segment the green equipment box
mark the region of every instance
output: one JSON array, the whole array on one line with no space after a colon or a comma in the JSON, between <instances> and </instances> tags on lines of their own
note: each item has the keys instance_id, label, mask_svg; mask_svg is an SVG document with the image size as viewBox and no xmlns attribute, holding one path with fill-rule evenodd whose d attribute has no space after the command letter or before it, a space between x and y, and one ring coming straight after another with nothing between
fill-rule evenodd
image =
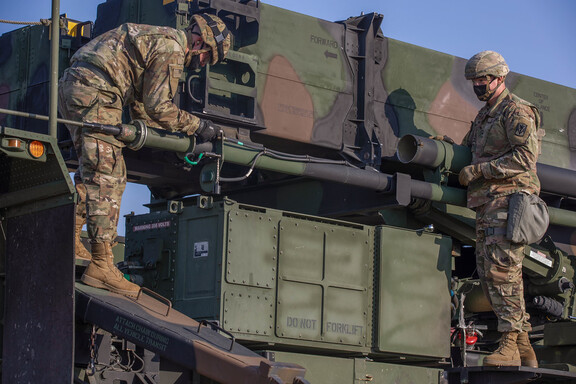
<instances>
[{"instance_id":1,"label":"green equipment box","mask_svg":"<svg viewBox=\"0 0 576 384\"><path fill-rule=\"evenodd\" d=\"M244 343L269 348L279 346L291 348L319 349L345 355L402 355L434 360L449 356L451 239L440 235L384 226L376 227L242 204L227 199L216 202L206 197L196 197L157 206L151 205L152 213L126 217L126 262L131 272L149 288L170 299L176 309L195 319L216 320L222 328Z\"/></svg>"},{"instance_id":2,"label":"green equipment box","mask_svg":"<svg viewBox=\"0 0 576 384\"><path fill-rule=\"evenodd\" d=\"M367 352L370 344L373 282L372 271L373 238L372 227L246 205L227 200L211 203L210 199L197 198L171 203L169 209L148 214L127 217L126 244L126 260L144 279L144 285L170 299L175 308L193 318L218 320L221 327L245 341L302 345L314 348Z\"/></svg>"}]
</instances>

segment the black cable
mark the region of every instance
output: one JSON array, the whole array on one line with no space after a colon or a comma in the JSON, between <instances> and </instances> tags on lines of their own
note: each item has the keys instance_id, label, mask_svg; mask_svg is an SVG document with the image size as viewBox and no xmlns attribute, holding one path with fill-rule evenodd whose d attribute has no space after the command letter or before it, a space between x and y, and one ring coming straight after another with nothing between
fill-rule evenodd
<instances>
[{"instance_id":1,"label":"black cable","mask_svg":"<svg viewBox=\"0 0 576 384\"><path fill-rule=\"evenodd\" d=\"M248 172L244 175L239 177L231 178L227 178L220 176L220 181L227 182L238 182L247 179L251 174L259 157L260 157L265 154L266 154L266 150L259 152L254 158L251 163L251 166Z\"/></svg>"},{"instance_id":2,"label":"black cable","mask_svg":"<svg viewBox=\"0 0 576 384\"><path fill-rule=\"evenodd\" d=\"M307 155L295 155L277 151L259 146L252 145L237 141L237 140L226 138L224 140L238 145L244 147L248 149L262 152L263 151L271 158L282 160L298 162L314 163L319 164L327 164L342 165L349 166L355 168L359 168L344 160L332 160L314 157Z\"/></svg>"}]
</instances>

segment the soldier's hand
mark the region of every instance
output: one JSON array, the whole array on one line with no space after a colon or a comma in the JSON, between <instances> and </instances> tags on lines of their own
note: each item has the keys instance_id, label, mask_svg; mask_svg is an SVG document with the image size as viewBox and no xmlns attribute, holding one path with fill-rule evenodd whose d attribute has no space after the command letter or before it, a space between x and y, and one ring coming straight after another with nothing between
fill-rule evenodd
<instances>
[{"instance_id":1,"label":"soldier's hand","mask_svg":"<svg viewBox=\"0 0 576 384\"><path fill-rule=\"evenodd\" d=\"M211 120L200 119L200 123L198 128L194 133L201 142L205 142L210 141L216 138L221 131L221 128L213 123Z\"/></svg>"},{"instance_id":2,"label":"soldier's hand","mask_svg":"<svg viewBox=\"0 0 576 384\"><path fill-rule=\"evenodd\" d=\"M483 175L482 173L480 164L476 164L474 165L469 165L465 167L460 171L459 176L459 180L460 184L464 186L468 186L470 182L471 182L479 178Z\"/></svg>"},{"instance_id":3,"label":"soldier's hand","mask_svg":"<svg viewBox=\"0 0 576 384\"><path fill-rule=\"evenodd\" d=\"M453 145L455 143L453 139L446 135L437 135L435 136L429 136L429 140L430 139L441 141L444 141L448 143Z\"/></svg>"}]
</instances>

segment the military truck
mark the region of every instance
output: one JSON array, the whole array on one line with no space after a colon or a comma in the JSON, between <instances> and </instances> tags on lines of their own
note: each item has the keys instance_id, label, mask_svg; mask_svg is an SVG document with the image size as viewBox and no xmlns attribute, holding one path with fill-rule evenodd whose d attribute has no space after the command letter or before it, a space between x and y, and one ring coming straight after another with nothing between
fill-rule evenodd
<instances>
[{"instance_id":1,"label":"military truck","mask_svg":"<svg viewBox=\"0 0 576 384\"><path fill-rule=\"evenodd\" d=\"M48 35L42 26L24 28L2 35L0 69L1 179L2 257L5 274L2 367L3 382L66 381L97 383L137 382L172 383L362 383L576 383L576 308L574 282L575 210L576 90L511 72L506 78L508 89L538 106L543 120L538 173L550 215L550 227L542 241L526 246L523 269L527 307L534 329L531 338L541 367L482 367L482 361L497 345L496 319L475 274L474 212L466 208L466 191L457 182L458 171L471 161L467 147L429 139L433 135L447 135L460 143L480 105L463 76L466 60L385 37L381 31L382 14L370 13L334 23L253 1L215 0L149 2L138 0L109 0L101 4L94 24L62 18L58 57L62 71L74 50L95 36L124 22L185 27L193 13L210 12L224 20L235 39L225 62L183 74L175 102L182 108L220 124L224 134L212 143L196 143L194 138L127 119L121 127L86 126L112 134L129 144L125 154L130 181L147 185L150 191L149 213L126 216L125 240L116 248L120 270L144 289L135 301L74 282L83 266L73 264L73 212L75 193L68 173L78 166L66 129L61 126L56 137L45 135L44 115L48 113ZM302 44L291 44L283 37L290 35ZM33 48L22 41L40 41Z\"/></svg>"}]
</instances>

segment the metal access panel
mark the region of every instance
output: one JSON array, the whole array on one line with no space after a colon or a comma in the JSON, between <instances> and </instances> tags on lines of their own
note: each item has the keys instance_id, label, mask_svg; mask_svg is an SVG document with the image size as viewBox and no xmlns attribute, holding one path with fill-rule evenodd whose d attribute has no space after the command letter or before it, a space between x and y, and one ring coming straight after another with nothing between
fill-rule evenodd
<instances>
[{"instance_id":1,"label":"metal access panel","mask_svg":"<svg viewBox=\"0 0 576 384\"><path fill-rule=\"evenodd\" d=\"M44 154L34 159L24 150L10 150L3 147L0 153L0 263L0 306L1 310L0 335L2 369L0 382L5 383L29 383L33 382L68 383L72 382L74 337L74 226L75 198L74 187L56 144L56 139L49 136L4 127L0 126L0 141L13 140L22 142L21 148L26 148L32 140L40 141L45 147Z\"/></svg>"},{"instance_id":2,"label":"metal access panel","mask_svg":"<svg viewBox=\"0 0 576 384\"><path fill-rule=\"evenodd\" d=\"M142 215L126 215L125 248L124 257L127 264L136 264L129 274L140 276L145 286L155 291L161 295L171 300L175 300L174 283L175 266L178 253L177 235L180 216L166 209Z\"/></svg>"},{"instance_id":3,"label":"metal access panel","mask_svg":"<svg viewBox=\"0 0 576 384\"><path fill-rule=\"evenodd\" d=\"M365 350L371 333L372 281L371 274L372 244L370 227L277 210L259 208L237 204L228 207L223 262L225 267L222 288L223 295L221 320L225 328L238 334L245 340L262 341L278 344L286 344L336 350Z\"/></svg>"},{"instance_id":4,"label":"metal access panel","mask_svg":"<svg viewBox=\"0 0 576 384\"><path fill-rule=\"evenodd\" d=\"M210 319L219 321L222 327L240 339L252 343L281 344L342 351L369 352L371 329L373 290L373 227L241 204L226 200L207 205L197 204L193 198L182 201L182 209L130 217L127 221L132 228L126 231L127 257L133 261L149 253L158 255L155 269L144 269L145 285L171 299L176 309L195 319ZM145 250L150 246L154 247L153 253Z\"/></svg>"},{"instance_id":5,"label":"metal access panel","mask_svg":"<svg viewBox=\"0 0 576 384\"><path fill-rule=\"evenodd\" d=\"M328 223L301 216L292 217L285 214L279 222L279 247L277 320L276 329L278 336L299 339L320 341L340 344L360 346L366 345L368 334L368 321L371 305L371 280L368 267L372 262L371 252L370 231L359 225Z\"/></svg>"},{"instance_id":6,"label":"metal access panel","mask_svg":"<svg viewBox=\"0 0 576 384\"><path fill-rule=\"evenodd\" d=\"M206 206L202 205L202 199L194 197L179 201L171 201L164 205L160 204L152 205L150 214L126 216L126 237L125 260L129 273L135 276L147 287L172 301L174 308L195 319L217 319L220 310L219 306L222 254L222 228L224 211L222 203Z\"/></svg>"},{"instance_id":7,"label":"metal access panel","mask_svg":"<svg viewBox=\"0 0 576 384\"><path fill-rule=\"evenodd\" d=\"M306 380L312 383L349 384L353 383L404 384L447 384L442 370L437 368L412 366L379 362L364 358L346 358L305 354L301 353L281 352L276 351L267 353L279 361L288 362L300 365L306 369Z\"/></svg>"},{"instance_id":8,"label":"metal access panel","mask_svg":"<svg viewBox=\"0 0 576 384\"><path fill-rule=\"evenodd\" d=\"M4 299L2 378L3 383L58 382L72 382L73 362L74 309L73 293L74 271L74 203L14 217L7 219L6 270L5 295Z\"/></svg>"},{"instance_id":9,"label":"metal access panel","mask_svg":"<svg viewBox=\"0 0 576 384\"><path fill-rule=\"evenodd\" d=\"M378 351L386 353L436 358L441 358L450 356L450 291L452 238L437 234L383 226L377 228L377 245L379 252L377 262L379 271L377 292L379 297L377 343Z\"/></svg>"}]
</instances>

